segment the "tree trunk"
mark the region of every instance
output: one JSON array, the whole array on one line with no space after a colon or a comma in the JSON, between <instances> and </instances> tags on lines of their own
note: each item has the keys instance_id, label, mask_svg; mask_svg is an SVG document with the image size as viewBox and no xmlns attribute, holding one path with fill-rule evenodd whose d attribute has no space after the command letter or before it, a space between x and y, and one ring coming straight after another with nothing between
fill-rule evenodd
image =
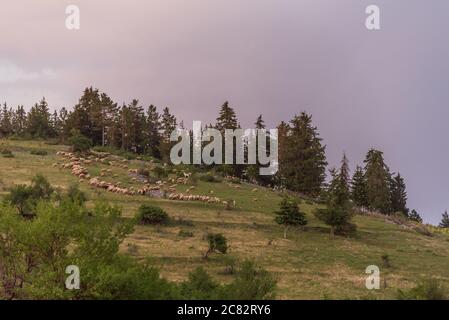
<instances>
[{"instance_id":1,"label":"tree trunk","mask_svg":"<svg viewBox=\"0 0 449 320\"><path fill-rule=\"evenodd\" d=\"M334 238L334 226L331 226L330 228L330 232L331 238Z\"/></svg>"},{"instance_id":2,"label":"tree trunk","mask_svg":"<svg viewBox=\"0 0 449 320\"><path fill-rule=\"evenodd\" d=\"M288 226L284 227L284 239L288 238L287 237L287 231L288 227L286 227Z\"/></svg>"}]
</instances>

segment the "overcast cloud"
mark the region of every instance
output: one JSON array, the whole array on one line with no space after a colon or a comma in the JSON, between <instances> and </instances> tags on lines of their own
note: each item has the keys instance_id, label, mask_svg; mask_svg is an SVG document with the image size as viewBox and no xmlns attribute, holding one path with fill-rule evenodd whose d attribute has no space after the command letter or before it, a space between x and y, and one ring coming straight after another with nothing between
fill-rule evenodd
<instances>
[{"instance_id":1,"label":"overcast cloud","mask_svg":"<svg viewBox=\"0 0 449 320\"><path fill-rule=\"evenodd\" d=\"M272 127L304 110L312 114L326 144L329 163L337 166L344 150L347 154L352 168L361 163L367 150L371 147L382 149L392 171L399 171L406 178L410 207L418 210L428 222L437 223L443 211L449 207L448 182L449 91L449 43L447 39L449 2L445 0L369 0L154 0L150 1L124 0L16 0L1 4L0 35L0 99L12 106L23 104L28 107L45 95L52 107L73 107L85 86L94 86L107 93L120 104L138 97L143 105L169 106L177 116L187 124L194 120L213 121L221 104L227 99L235 107L242 125L251 127L259 112L263 114L268 125ZM381 9L381 30L373 32L365 29L365 6L376 3ZM81 11L81 28L78 32L65 29L65 9L68 4L77 4Z\"/></svg>"}]
</instances>

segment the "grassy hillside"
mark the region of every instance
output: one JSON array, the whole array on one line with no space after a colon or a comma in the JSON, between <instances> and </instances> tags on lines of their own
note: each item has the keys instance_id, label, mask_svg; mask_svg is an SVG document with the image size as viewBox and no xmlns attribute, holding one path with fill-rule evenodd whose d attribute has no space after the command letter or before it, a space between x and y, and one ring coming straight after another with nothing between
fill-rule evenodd
<instances>
[{"instance_id":1,"label":"grassy hillside","mask_svg":"<svg viewBox=\"0 0 449 320\"><path fill-rule=\"evenodd\" d=\"M155 266L159 267L163 276L172 280L182 280L197 266L203 266L217 279L226 282L231 278L224 272L227 265L232 264L232 260L254 259L259 265L276 274L279 279L277 297L283 299L313 299L334 298L338 299L395 298L397 290L414 286L419 280L431 277L438 278L449 287L449 235L435 233L431 238L387 221L381 217L360 216L354 217L358 230L357 235L351 238L339 237L330 240L328 227L316 220L312 213L317 204L303 200L300 208L307 213L308 225L304 230L290 231L288 239L283 239L282 228L273 222L274 212L281 198L279 194L271 190L250 185L225 182L217 183L198 181L192 193L201 195L212 194L222 200L235 201L236 209L225 210L223 204L211 204L195 201L177 201L138 195L132 196L117 194L89 186L87 181L71 175L70 170L52 165L63 161L56 153L68 149L63 146L46 144L45 142L0 140L0 148L10 149L15 157L9 158L0 156L0 198L12 184L28 183L37 172L45 175L54 187L65 189L72 183L78 183L89 196L90 204L100 197L122 206L124 217L133 217L138 207L144 203L158 205L167 211L170 216L190 220L193 225L159 227L137 226L134 233L123 244L122 250L139 259L150 258ZM87 166L90 176L98 176L103 168L111 170L103 180L118 181L125 186L139 188L141 183L128 174L128 168L137 169L146 164L139 160L131 160L125 168L95 162ZM228 256L213 255L206 262L202 257L208 244L203 239L206 232L222 232L228 239L231 248ZM381 267L382 289L369 291L365 287L365 267L373 264ZM183 237L178 234L181 230L193 232L193 237ZM48 155L32 155L31 150L46 150ZM176 186L177 192L184 192L191 184ZM382 257L388 255L391 264L385 267Z\"/></svg>"}]
</instances>

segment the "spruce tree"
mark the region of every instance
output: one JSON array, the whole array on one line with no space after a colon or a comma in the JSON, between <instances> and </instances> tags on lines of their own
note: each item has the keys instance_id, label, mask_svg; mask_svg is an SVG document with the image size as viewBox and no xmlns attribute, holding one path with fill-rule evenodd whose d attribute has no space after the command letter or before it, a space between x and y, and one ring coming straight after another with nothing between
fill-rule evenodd
<instances>
[{"instance_id":1,"label":"spruce tree","mask_svg":"<svg viewBox=\"0 0 449 320\"><path fill-rule=\"evenodd\" d=\"M312 117L303 111L299 116L295 116L291 121L287 131L282 137L280 153L280 172L282 181L288 189L300 192L310 196L319 196L325 177L325 171L327 163L325 153L325 146L322 145L317 128L312 125Z\"/></svg>"},{"instance_id":2,"label":"spruce tree","mask_svg":"<svg viewBox=\"0 0 449 320\"><path fill-rule=\"evenodd\" d=\"M159 149L162 157L165 161L169 161L170 149L173 143L170 140L170 136L172 132L176 129L177 123L176 117L170 113L168 106L163 109L162 115L160 120L161 136L161 140Z\"/></svg>"},{"instance_id":3,"label":"spruce tree","mask_svg":"<svg viewBox=\"0 0 449 320\"><path fill-rule=\"evenodd\" d=\"M413 208L410 213L408 217L409 217L410 220L418 223L422 223L423 221L421 217L418 212L414 209Z\"/></svg>"},{"instance_id":4,"label":"spruce tree","mask_svg":"<svg viewBox=\"0 0 449 320\"><path fill-rule=\"evenodd\" d=\"M19 105L13 113L13 117L12 122L14 134L18 136L24 136L26 128L27 118L26 112L23 106Z\"/></svg>"},{"instance_id":5,"label":"spruce tree","mask_svg":"<svg viewBox=\"0 0 449 320\"><path fill-rule=\"evenodd\" d=\"M247 172L248 179L251 181L259 183L263 185L267 185L271 182L273 177L266 175L261 175L259 174L261 166L257 159L255 164L248 165L246 170ZM255 124L254 122L255 129L262 130L260 129L265 129L265 124L261 114L257 118ZM255 150L257 155L259 151L259 144L262 142L259 142L256 146ZM269 143L270 143L269 139L267 137L267 146L266 150L270 149ZM247 152L247 148L245 148L245 152Z\"/></svg>"},{"instance_id":6,"label":"spruce tree","mask_svg":"<svg viewBox=\"0 0 449 320\"><path fill-rule=\"evenodd\" d=\"M60 109L59 114L59 118L60 130L58 134L59 139L62 144L65 144L67 140L69 137L71 128L68 125L67 120L68 122L68 117L69 115L67 110L64 107Z\"/></svg>"},{"instance_id":7,"label":"spruce tree","mask_svg":"<svg viewBox=\"0 0 449 320\"><path fill-rule=\"evenodd\" d=\"M442 215L442 219L439 225L440 228L449 228L449 216L447 211L445 211Z\"/></svg>"},{"instance_id":8,"label":"spruce tree","mask_svg":"<svg viewBox=\"0 0 449 320\"><path fill-rule=\"evenodd\" d=\"M349 170L348 161L345 154L342 160L341 166L339 171L331 170L332 180L330 183L326 204L328 208L322 209L317 209L315 212L315 216L326 224L330 226L330 233L333 238L335 232L343 233L349 226L353 226L351 222L353 212L352 209L352 205L350 199L350 191Z\"/></svg>"},{"instance_id":9,"label":"spruce tree","mask_svg":"<svg viewBox=\"0 0 449 320\"><path fill-rule=\"evenodd\" d=\"M38 138L48 138L51 134L52 130L51 125L50 115L48 105L44 97L41 101L33 106L27 116L27 130L29 134L33 137Z\"/></svg>"},{"instance_id":10,"label":"spruce tree","mask_svg":"<svg viewBox=\"0 0 449 320\"><path fill-rule=\"evenodd\" d=\"M239 128L239 126L236 114L233 108L229 106L229 104L227 100L222 106L220 110L218 118L216 119L216 123L215 128L223 133L225 129L231 129L235 130L235 129Z\"/></svg>"},{"instance_id":11,"label":"spruce tree","mask_svg":"<svg viewBox=\"0 0 449 320\"><path fill-rule=\"evenodd\" d=\"M306 225L307 221L304 213L299 210L298 204L296 200L285 197L280 204L280 209L274 213L276 214L275 220L277 223L284 226L284 238L288 237L287 236L287 231L289 227L302 226Z\"/></svg>"},{"instance_id":12,"label":"spruce tree","mask_svg":"<svg viewBox=\"0 0 449 320\"><path fill-rule=\"evenodd\" d=\"M409 209L407 207L407 197L406 186L404 180L399 173L392 178L391 189L391 212L400 212L406 216L408 216Z\"/></svg>"},{"instance_id":13,"label":"spruce tree","mask_svg":"<svg viewBox=\"0 0 449 320\"><path fill-rule=\"evenodd\" d=\"M368 205L367 200L366 187L366 183L365 176L363 170L360 166L357 166L353 175L351 183L351 197L354 203L357 207L366 208Z\"/></svg>"},{"instance_id":14,"label":"spruce tree","mask_svg":"<svg viewBox=\"0 0 449 320\"><path fill-rule=\"evenodd\" d=\"M222 134L222 161L223 165L219 166L218 168L223 174L241 177L243 173L244 166L236 163L237 158L236 155L236 149L237 145L235 139L233 139L233 144L232 148L233 152L233 158L232 165L228 164L225 164L225 150L226 146L225 139L225 129L234 130L239 129L240 125L237 118L235 110L229 105L227 100L220 109L219 114L216 120L215 129L219 130Z\"/></svg>"},{"instance_id":15,"label":"spruce tree","mask_svg":"<svg viewBox=\"0 0 449 320\"><path fill-rule=\"evenodd\" d=\"M153 104L148 107L146 118L146 136L147 150L149 154L157 158L160 158L160 149L159 151L161 137L159 132L160 128L160 116L157 109Z\"/></svg>"},{"instance_id":16,"label":"spruce tree","mask_svg":"<svg viewBox=\"0 0 449 320\"><path fill-rule=\"evenodd\" d=\"M8 109L6 102L5 102L0 113L0 137L6 137L12 134L13 132L11 113Z\"/></svg>"},{"instance_id":17,"label":"spruce tree","mask_svg":"<svg viewBox=\"0 0 449 320\"><path fill-rule=\"evenodd\" d=\"M261 113L257 118L255 124L255 128L258 129L265 129L265 127L266 127L263 119Z\"/></svg>"},{"instance_id":18,"label":"spruce tree","mask_svg":"<svg viewBox=\"0 0 449 320\"><path fill-rule=\"evenodd\" d=\"M390 175L383 158L383 152L373 149L368 151L365 161L366 190L369 209L377 210L387 215L391 210L390 183Z\"/></svg>"}]
</instances>

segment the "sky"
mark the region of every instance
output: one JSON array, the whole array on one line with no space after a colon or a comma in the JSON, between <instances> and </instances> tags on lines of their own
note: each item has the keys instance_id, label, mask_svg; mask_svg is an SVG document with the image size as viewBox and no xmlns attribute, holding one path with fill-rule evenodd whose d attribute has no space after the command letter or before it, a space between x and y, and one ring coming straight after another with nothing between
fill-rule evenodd
<instances>
[{"instance_id":1,"label":"sky","mask_svg":"<svg viewBox=\"0 0 449 320\"><path fill-rule=\"evenodd\" d=\"M44 96L52 108L74 107L86 86L93 86L108 94L120 104L137 97L143 106L154 104L160 108L167 106L186 126L194 120L213 122L221 105L227 100L236 110L243 128L251 128L258 115L262 113L268 126L273 128L282 120L287 121L302 111L310 112L326 146L329 166L338 166L343 152L347 154L352 169L361 164L368 149L374 147L384 151L386 161L392 171L399 171L406 180L410 208L416 208L426 222L438 223L444 210L449 207L449 152L448 148L449 126L449 44L447 40L449 1L445 0L205 0L39 0L16 0L1 4L0 35L0 102L6 101L11 106L22 104L28 108ZM370 31L365 28L365 8L372 3L380 7L380 30ZM67 4L80 8L80 30L68 30L65 25Z\"/></svg>"}]
</instances>

